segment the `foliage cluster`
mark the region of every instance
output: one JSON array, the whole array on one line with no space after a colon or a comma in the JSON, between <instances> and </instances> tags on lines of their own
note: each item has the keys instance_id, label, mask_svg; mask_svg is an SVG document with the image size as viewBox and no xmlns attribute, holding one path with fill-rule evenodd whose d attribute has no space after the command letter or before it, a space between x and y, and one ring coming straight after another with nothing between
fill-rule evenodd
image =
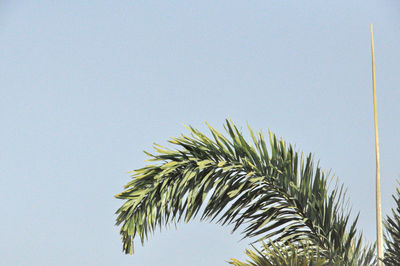
<instances>
[{"instance_id":1,"label":"foliage cluster","mask_svg":"<svg viewBox=\"0 0 400 266\"><path fill-rule=\"evenodd\" d=\"M169 140L177 149L170 149L155 144L155 154L147 153L153 163L133 172L132 179L116 197L126 201L118 210L117 225L121 226L121 232L124 252L134 254L134 237L138 235L142 242L157 228L182 220L187 222L198 215L201 209L201 219L215 220L222 225L230 224L234 226L233 232L240 229L245 238L255 237L264 244L261 251L245 251L250 260L246 263L233 259L229 262L234 265L373 265L377 262L374 253L374 246L365 245L356 227L358 216L352 221L349 213L345 209L345 193L344 188L327 175L318 165L314 165L312 155L305 156L295 151L293 147L282 140L278 140L274 134L269 133L269 148L262 132L256 134L248 127L252 142L247 142L241 131L230 121L226 121L225 128L228 138L210 126L209 128L212 138L189 126L190 134ZM386 260L387 265L399 265L400 215L400 198L395 198L398 205L393 219L389 218L386 224L388 234L386 238L387 247Z\"/></svg>"}]
</instances>

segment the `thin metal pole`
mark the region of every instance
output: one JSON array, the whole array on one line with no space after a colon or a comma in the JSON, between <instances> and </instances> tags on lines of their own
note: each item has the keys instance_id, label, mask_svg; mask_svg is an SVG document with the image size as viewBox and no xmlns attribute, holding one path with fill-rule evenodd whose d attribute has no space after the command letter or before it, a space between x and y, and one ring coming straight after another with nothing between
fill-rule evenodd
<instances>
[{"instance_id":1,"label":"thin metal pole","mask_svg":"<svg viewBox=\"0 0 400 266\"><path fill-rule=\"evenodd\" d=\"M374 47L373 30L372 22L370 27L371 31L371 41L372 63L372 70L373 92L374 118L375 137L376 159L376 218L377 240L377 248L378 262L378 266L383 265L379 258L383 259L383 253L382 230L381 206L380 176L379 152L378 120L377 117L376 89L375 70Z\"/></svg>"}]
</instances>

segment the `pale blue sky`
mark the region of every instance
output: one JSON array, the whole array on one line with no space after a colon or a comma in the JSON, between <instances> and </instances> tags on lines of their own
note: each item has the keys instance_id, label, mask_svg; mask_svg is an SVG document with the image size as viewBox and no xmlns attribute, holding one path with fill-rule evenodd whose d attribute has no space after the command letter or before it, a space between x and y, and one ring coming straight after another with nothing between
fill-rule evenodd
<instances>
[{"instance_id":1,"label":"pale blue sky","mask_svg":"<svg viewBox=\"0 0 400 266\"><path fill-rule=\"evenodd\" d=\"M370 242L375 239L374 187L375 165L373 129L369 22L374 22L381 152L383 211L387 214L393 204L391 195L395 190L395 180L400 177L400 48L400 4L398 0L364 1L335 1L21 1L2 1L0 5L0 115L1 119L0 164L1 171L0 188L0 265L222 265L231 257L242 259L248 241L237 242L241 237L239 233L231 235L229 229L213 224L194 222L158 232L142 248L138 242L135 256L122 255L119 228L114 226L115 212L122 202L112 197L130 180L127 172L145 165L143 150L151 150L153 142L166 144L168 138L186 132L183 123L205 130L204 120L219 129L228 116L244 130L247 122L256 130L271 130L305 152L313 152L323 168L332 170L346 186L353 211L361 211L359 227Z\"/></svg>"}]
</instances>

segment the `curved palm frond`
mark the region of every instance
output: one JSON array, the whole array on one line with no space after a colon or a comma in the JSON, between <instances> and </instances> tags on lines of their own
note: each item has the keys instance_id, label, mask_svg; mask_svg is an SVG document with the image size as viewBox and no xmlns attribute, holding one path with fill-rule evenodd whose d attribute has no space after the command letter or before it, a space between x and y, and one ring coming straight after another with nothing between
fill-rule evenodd
<instances>
[{"instance_id":1,"label":"curved palm frond","mask_svg":"<svg viewBox=\"0 0 400 266\"><path fill-rule=\"evenodd\" d=\"M386 220L384 224L386 229L385 240L386 248L384 257L383 262L387 265L400 265L400 192L399 188L396 188L396 195L393 195L393 199L394 199L397 205L395 209L392 209L392 217L387 216ZM400 182L397 183L400 185Z\"/></svg>"},{"instance_id":2,"label":"curved palm frond","mask_svg":"<svg viewBox=\"0 0 400 266\"><path fill-rule=\"evenodd\" d=\"M206 206L200 218L215 220L222 224L234 224L233 231L244 227L244 237L259 237L257 241L266 240L284 245L308 242L318 247L327 259L332 262L339 260L345 261L347 265L356 265L370 249L362 246L361 236L356 231L357 218L350 224L349 214L344 211L344 194L343 186L335 186L328 192L327 176L319 166L314 167L311 153L306 158L294 151L292 146L287 144L282 140L278 141L275 135L269 134L270 147L268 150L264 135L260 132L257 137L249 127L253 144L247 143L243 135L231 121L227 121L224 127L230 138L227 138L209 125L213 140L190 126L191 137L183 135L169 141L179 148L174 150L155 145L156 155L147 153L156 164L133 171L132 180L125 187L125 191L117 195L117 198L126 200L119 210L116 224L120 225L124 252L133 254L134 250L134 238L137 234L142 242L158 226L166 225L173 221L179 221L182 217L186 222L197 215L201 207ZM362 265L368 265L369 261L363 261Z\"/></svg>"}]
</instances>

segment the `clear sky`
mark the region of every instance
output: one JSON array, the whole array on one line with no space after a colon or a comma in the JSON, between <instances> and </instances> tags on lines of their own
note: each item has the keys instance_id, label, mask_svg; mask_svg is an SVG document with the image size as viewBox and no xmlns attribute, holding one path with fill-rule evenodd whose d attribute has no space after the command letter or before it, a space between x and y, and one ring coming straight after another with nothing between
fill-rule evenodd
<instances>
[{"instance_id":1,"label":"clear sky","mask_svg":"<svg viewBox=\"0 0 400 266\"><path fill-rule=\"evenodd\" d=\"M165 145L169 138L186 132L183 123L205 130L204 120L221 130L225 118L230 118L244 130L248 121L254 130L270 130L293 144L301 151L314 153L321 166L336 175L348 188L349 202L354 212L360 211L359 227L370 242L375 240L375 159L373 125L369 23L374 22L382 178L382 202L384 215L394 206L390 195L395 191L396 179L400 179L400 2L396 0L364 1L36 1L5 1L0 2L0 170L0 265L222 265L231 257L242 259L248 240L238 242L242 236L216 224L194 222L163 230L150 237L143 248L138 241L135 256L122 255L119 227L114 226L116 209L123 203L113 197L130 180L127 172L145 166L143 150L151 150L153 142Z\"/></svg>"}]
</instances>

